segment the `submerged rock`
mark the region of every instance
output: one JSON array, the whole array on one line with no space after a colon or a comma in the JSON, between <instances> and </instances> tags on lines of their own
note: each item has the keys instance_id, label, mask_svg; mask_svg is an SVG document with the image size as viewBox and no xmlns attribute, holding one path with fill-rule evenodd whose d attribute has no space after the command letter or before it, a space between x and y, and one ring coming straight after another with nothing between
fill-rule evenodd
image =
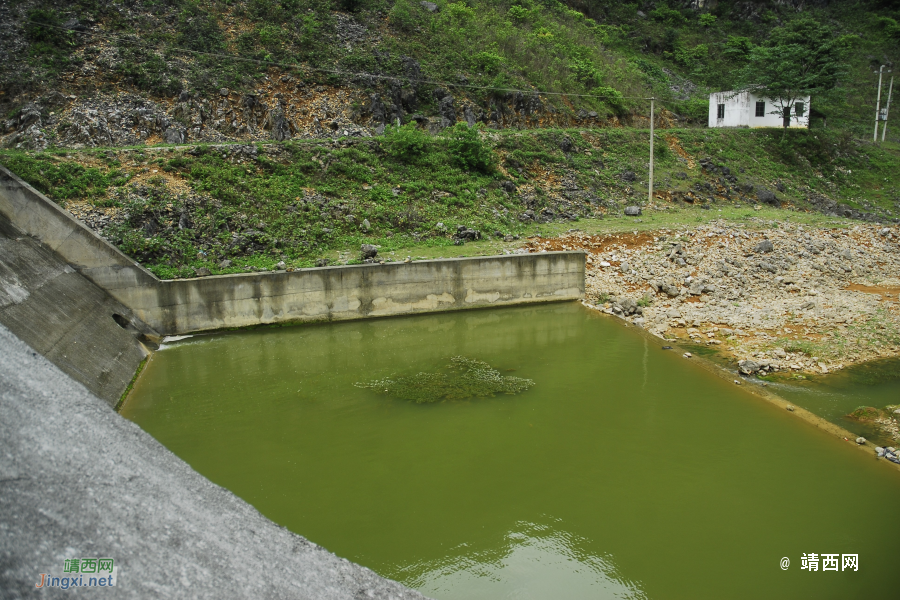
<instances>
[{"instance_id":1,"label":"submerged rock","mask_svg":"<svg viewBox=\"0 0 900 600\"><path fill-rule=\"evenodd\" d=\"M376 392L419 403L431 403L443 400L456 400L477 397L492 397L498 393L517 394L530 389L534 384L533 380L502 375L488 364L478 360L457 356L450 359L451 363L447 367L450 373L428 373L422 372L408 377L390 378L363 383L355 383L356 387L370 389Z\"/></svg>"}]
</instances>

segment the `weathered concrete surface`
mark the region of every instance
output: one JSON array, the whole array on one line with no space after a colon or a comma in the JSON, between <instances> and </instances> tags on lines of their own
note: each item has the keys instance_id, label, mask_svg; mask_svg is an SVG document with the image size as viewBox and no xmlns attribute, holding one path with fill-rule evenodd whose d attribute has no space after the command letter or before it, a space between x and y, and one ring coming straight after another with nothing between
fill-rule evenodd
<instances>
[{"instance_id":1,"label":"weathered concrete surface","mask_svg":"<svg viewBox=\"0 0 900 600\"><path fill-rule=\"evenodd\" d=\"M141 320L166 333L180 333L221 328L294 321L340 320L525 303L581 299L584 292L584 254L580 252L556 253L442 260L311 269L289 272L221 276L161 282L155 289L134 288L119 295Z\"/></svg>"},{"instance_id":2,"label":"weathered concrete surface","mask_svg":"<svg viewBox=\"0 0 900 600\"><path fill-rule=\"evenodd\" d=\"M72 268L56 254L33 238L25 236L0 215L0 322L20 338L102 399L114 406L127 388L134 373L148 352L135 336L140 332L131 327L132 316L130 311ZM133 331L129 331L115 322L113 315L120 315L120 320Z\"/></svg>"},{"instance_id":3,"label":"weathered concrete surface","mask_svg":"<svg viewBox=\"0 0 900 600\"><path fill-rule=\"evenodd\" d=\"M70 597L78 592L34 588L42 572L61 576L64 558L112 557L119 570L116 590L101 593L113 598L281 598L322 600L341 599L420 599L424 596L345 560L267 520L250 505L201 476L136 425L124 419L0 325L0 598Z\"/></svg>"},{"instance_id":4,"label":"weathered concrete surface","mask_svg":"<svg viewBox=\"0 0 900 600\"><path fill-rule=\"evenodd\" d=\"M295 321L341 320L548 301L581 299L584 294L585 261L583 252L563 252L324 268L274 273L254 273L162 282L9 171L0 166L0 211L18 228L46 244L83 275L133 311L134 316L162 334L179 334L213 329Z\"/></svg>"},{"instance_id":5,"label":"weathered concrete surface","mask_svg":"<svg viewBox=\"0 0 900 600\"><path fill-rule=\"evenodd\" d=\"M37 239L64 259L76 270L105 290L112 292L120 287L153 286L159 281L156 277L91 230L63 209L5 168L0 165L0 213L22 232Z\"/></svg>"}]
</instances>

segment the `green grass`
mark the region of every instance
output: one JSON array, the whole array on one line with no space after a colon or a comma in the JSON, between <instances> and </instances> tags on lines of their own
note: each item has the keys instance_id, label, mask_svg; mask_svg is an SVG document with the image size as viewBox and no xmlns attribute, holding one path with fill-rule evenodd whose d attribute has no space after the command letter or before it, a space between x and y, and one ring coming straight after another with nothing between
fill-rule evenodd
<instances>
[{"instance_id":1,"label":"green grass","mask_svg":"<svg viewBox=\"0 0 900 600\"><path fill-rule=\"evenodd\" d=\"M846 226L849 221L808 211L807 195L817 192L885 216L898 214L896 189L900 175L900 148L862 144L836 132L672 129L658 132L655 190L676 195L696 192L695 203L657 201L647 207L648 131L588 129L483 132L479 137L457 128L435 137L406 127L377 139L261 144L257 160L234 161L225 146L91 149L31 153L1 150L0 162L61 204L77 201L110 208L128 218L103 233L120 248L163 278L187 277L203 266L215 273L271 268L282 260L292 268L313 266L319 258L342 263L357 259L361 243L377 244L384 259L426 258L501 253L524 243L501 241L504 236L558 235L572 229L595 233L689 227L723 218L753 228L790 222L821 226ZM754 192L738 191L745 183L772 189L779 183L785 208L757 206ZM720 173L705 172L696 161L708 157L738 177L726 199ZM451 237L460 224L481 231L484 239L457 247ZM524 222L519 218L527 209L539 216L544 209L552 209L557 218L546 223ZM643 216L623 217L622 208L628 204L644 204ZM622 181L626 170L636 174L635 182ZM518 187L511 195L503 188L510 180ZM226 269L217 266L225 258L234 263ZM872 178L888 180L873 187ZM679 153L686 153L694 168Z\"/></svg>"}]
</instances>

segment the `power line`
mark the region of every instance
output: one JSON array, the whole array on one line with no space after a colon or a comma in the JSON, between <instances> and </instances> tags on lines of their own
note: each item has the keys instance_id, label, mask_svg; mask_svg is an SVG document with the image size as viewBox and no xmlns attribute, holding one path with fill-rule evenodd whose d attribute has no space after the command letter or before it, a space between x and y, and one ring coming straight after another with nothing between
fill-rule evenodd
<instances>
[{"instance_id":1,"label":"power line","mask_svg":"<svg viewBox=\"0 0 900 600\"><path fill-rule=\"evenodd\" d=\"M129 37L112 34L88 31L79 31L26 19L24 22L81 35L91 35L109 40L117 40L161 52L173 51L202 56L206 56L281 68L288 70L297 70L305 72L317 72L351 77L387 80L396 80L404 78L400 76L353 72L330 69L255 59L228 54L199 51L176 46L159 47L141 42ZM512 92L532 95L547 96L561 96L581 98L593 98L601 100L607 100L616 96L595 94L579 94L560 92L543 92L535 90L525 90L513 88L505 88L428 80L416 80L406 76L407 80L420 84L502 92ZM618 98L633 100L652 100L648 97L617 96Z\"/></svg>"}]
</instances>

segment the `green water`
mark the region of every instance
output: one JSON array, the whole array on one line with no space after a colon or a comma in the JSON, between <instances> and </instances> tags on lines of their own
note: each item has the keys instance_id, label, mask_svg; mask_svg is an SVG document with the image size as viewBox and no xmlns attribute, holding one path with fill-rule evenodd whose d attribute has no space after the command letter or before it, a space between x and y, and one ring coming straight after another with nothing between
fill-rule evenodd
<instances>
[{"instance_id":1,"label":"green water","mask_svg":"<svg viewBox=\"0 0 900 600\"><path fill-rule=\"evenodd\" d=\"M652 599L883 598L900 596L900 568L898 564L900 473L806 424L617 322L572 303L197 336L156 353L122 411L207 477L252 503L266 516L334 552L439 599L648 598ZM532 379L536 385L519 395L424 404L384 397L353 383L442 370L453 355L485 361L503 375ZM859 571L801 571L801 553L859 554ZM787 571L778 566L782 556L791 559Z\"/></svg>"},{"instance_id":2,"label":"green water","mask_svg":"<svg viewBox=\"0 0 900 600\"><path fill-rule=\"evenodd\" d=\"M858 365L827 375L820 375L806 381L777 382L770 384L771 389L786 399L845 428L855 434L863 436L875 443L890 446L900 445L872 424L844 418L862 405L882 409L888 405L900 404L900 359L892 358Z\"/></svg>"}]
</instances>

